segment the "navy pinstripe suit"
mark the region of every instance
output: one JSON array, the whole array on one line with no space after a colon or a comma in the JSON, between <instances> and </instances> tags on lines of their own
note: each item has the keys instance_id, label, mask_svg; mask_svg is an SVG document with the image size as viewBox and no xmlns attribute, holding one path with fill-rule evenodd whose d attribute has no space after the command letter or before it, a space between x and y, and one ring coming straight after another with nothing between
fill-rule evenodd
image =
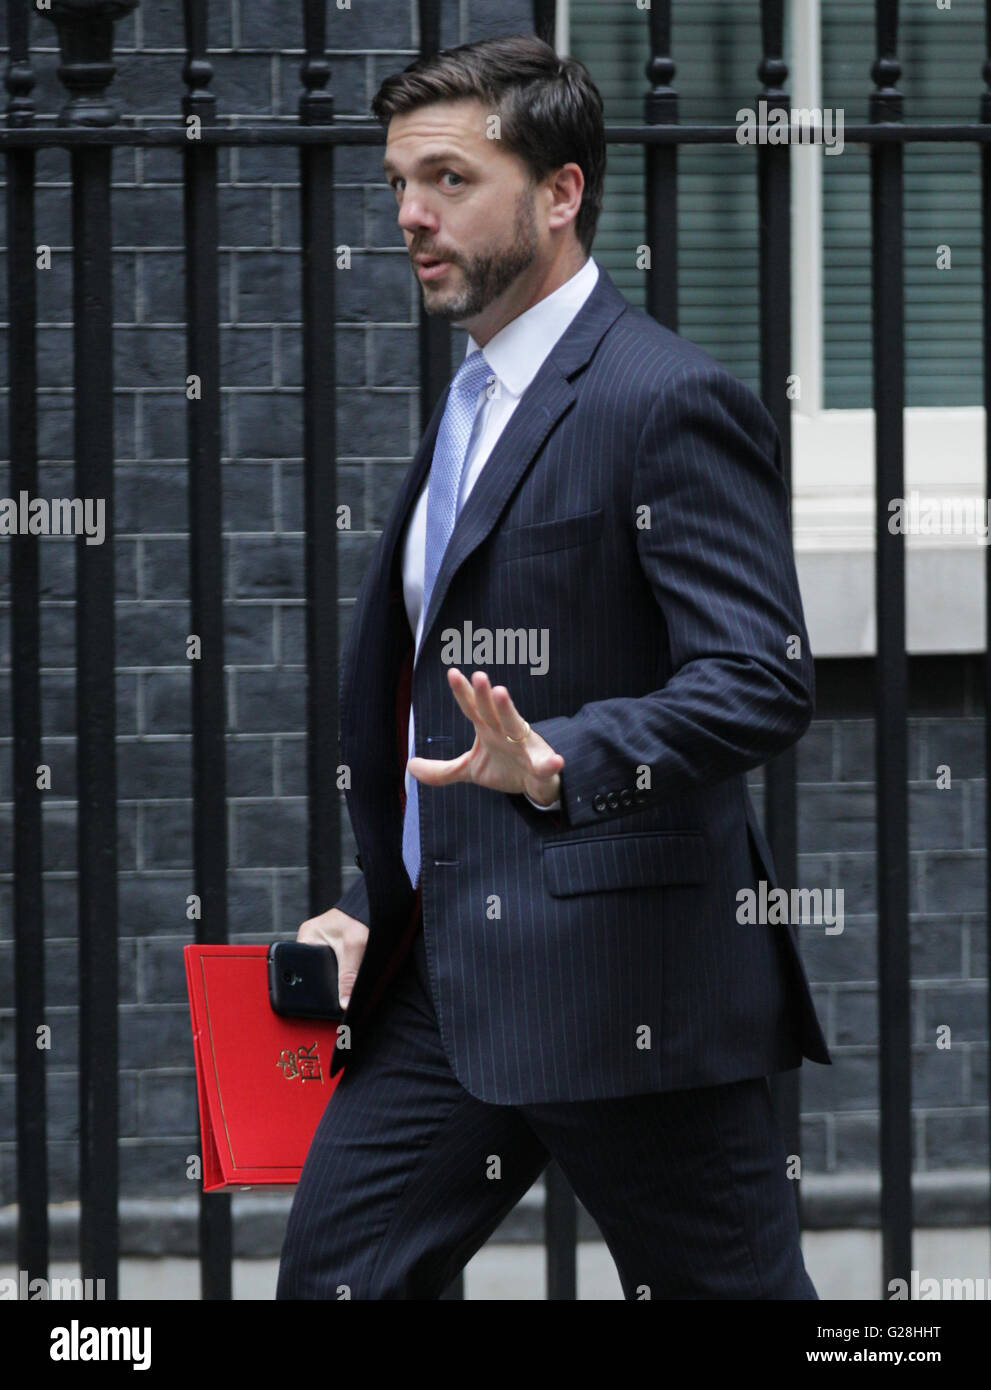
<instances>
[{"instance_id":1,"label":"navy pinstripe suit","mask_svg":"<svg viewBox=\"0 0 991 1390\"><path fill-rule=\"evenodd\" d=\"M439 402L361 584L341 665L341 760L352 769L347 803L363 872L336 905L369 926L368 942L348 1008L352 1050L335 1050L331 1071L347 1068L310 1149L287 1233L279 1296L435 1297L554 1153L609 1240L628 1298L647 1286L655 1297L816 1297L803 1268L765 1074L829 1058L791 926L738 924L736 892L776 875L743 775L799 739L814 710L813 666L797 582L776 428L758 398L702 350L630 307L602 267L595 287L524 393L460 513L431 596L416 666L400 580L401 535L430 463L445 400ZM469 622L473 630L546 630L550 664L543 675L509 653L452 663L506 685L519 711L563 758L560 813L471 784L420 788L421 879L414 895L401 859L408 704L413 691L418 755L448 759L470 746L475 733L447 687L445 644ZM476 1140L511 1160L512 1180L483 1178ZM631 1173L644 1163L666 1195L639 1193ZM448 1146L446 1175L425 1157Z\"/></svg>"}]
</instances>

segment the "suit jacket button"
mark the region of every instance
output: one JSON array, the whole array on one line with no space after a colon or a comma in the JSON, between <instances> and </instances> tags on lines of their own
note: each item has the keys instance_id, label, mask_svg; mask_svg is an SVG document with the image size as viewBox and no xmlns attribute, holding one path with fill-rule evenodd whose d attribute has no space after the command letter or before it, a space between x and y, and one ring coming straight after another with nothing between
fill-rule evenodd
<instances>
[{"instance_id":1,"label":"suit jacket button","mask_svg":"<svg viewBox=\"0 0 991 1390\"><path fill-rule=\"evenodd\" d=\"M628 788L622 788L619 794L620 804L626 808L633 804L633 796L631 790Z\"/></svg>"},{"instance_id":2,"label":"suit jacket button","mask_svg":"<svg viewBox=\"0 0 991 1390\"><path fill-rule=\"evenodd\" d=\"M354 857L354 862L356 866L360 869L362 869L362 863L360 854L356 854Z\"/></svg>"},{"instance_id":3,"label":"suit jacket button","mask_svg":"<svg viewBox=\"0 0 991 1390\"><path fill-rule=\"evenodd\" d=\"M644 804L647 800L647 793L641 789L634 790L634 800L636 804Z\"/></svg>"},{"instance_id":4,"label":"suit jacket button","mask_svg":"<svg viewBox=\"0 0 991 1390\"><path fill-rule=\"evenodd\" d=\"M606 808L606 802L602 794L597 794L593 799L593 808L598 812L603 812Z\"/></svg>"},{"instance_id":5,"label":"suit jacket button","mask_svg":"<svg viewBox=\"0 0 991 1390\"><path fill-rule=\"evenodd\" d=\"M606 801L609 808L614 810L619 807L619 798L615 792L609 792L606 797Z\"/></svg>"}]
</instances>

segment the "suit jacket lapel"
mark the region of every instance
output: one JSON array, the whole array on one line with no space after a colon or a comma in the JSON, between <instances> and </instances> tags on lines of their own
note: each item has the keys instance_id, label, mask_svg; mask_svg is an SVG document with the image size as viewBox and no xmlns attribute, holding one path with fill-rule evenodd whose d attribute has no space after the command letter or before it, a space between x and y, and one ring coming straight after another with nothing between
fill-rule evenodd
<instances>
[{"instance_id":1,"label":"suit jacket lapel","mask_svg":"<svg viewBox=\"0 0 991 1390\"><path fill-rule=\"evenodd\" d=\"M552 349L506 425L458 517L435 583L423 628L424 641L436 617L455 571L492 531L518 482L525 474L548 435L576 397L569 379L585 366L606 330L629 305L601 265L598 279L588 299ZM379 620L392 603L402 603L401 546L411 513L432 462L434 446L448 396L446 391L438 402L385 525L379 545L359 593L349 635L371 643L383 640L387 625ZM342 661L340 696L342 724L349 723L353 644L349 640ZM364 619L370 614L380 618L369 625Z\"/></svg>"},{"instance_id":2,"label":"suit jacket lapel","mask_svg":"<svg viewBox=\"0 0 991 1390\"><path fill-rule=\"evenodd\" d=\"M453 576L462 563L490 534L521 478L525 475L548 435L576 398L569 378L585 366L604 333L628 304L601 265L598 280L587 300L548 355L500 435L456 521L434 585L423 626L421 652ZM417 470L420 483L424 469Z\"/></svg>"}]
</instances>

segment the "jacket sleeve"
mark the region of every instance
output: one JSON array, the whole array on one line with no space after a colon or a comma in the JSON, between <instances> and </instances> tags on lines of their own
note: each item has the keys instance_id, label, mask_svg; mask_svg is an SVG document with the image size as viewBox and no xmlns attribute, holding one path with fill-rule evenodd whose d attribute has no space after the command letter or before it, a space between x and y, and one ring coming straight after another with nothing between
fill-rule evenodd
<instances>
[{"instance_id":1,"label":"jacket sleeve","mask_svg":"<svg viewBox=\"0 0 991 1390\"><path fill-rule=\"evenodd\" d=\"M662 688L644 696L590 701L571 715L545 719L532 726L566 760L561 772L562 815L571 827L642 811L700 784L715 782L759 765L800 739L814 712L814 671L797 578L778 433L760 399L735 377L714 363L695 367L666 382L642 429L632 470L630 508L639 562L665 622L672 674ZM632 798L619 792L638 787L637 768L650 768L650 786Z\"/></svg>"},{"instance_id":2,"label":"jacket sleeve","mask_svg":"<svg viewBox=\"0 0 991 1390\"><path fill-rule=\"evenodd\" d=\"M340 899L333 906L367 926L369 925L369 908L366 882L363 871L357 875L344 891Z\"/></svg>"}]
</instances>

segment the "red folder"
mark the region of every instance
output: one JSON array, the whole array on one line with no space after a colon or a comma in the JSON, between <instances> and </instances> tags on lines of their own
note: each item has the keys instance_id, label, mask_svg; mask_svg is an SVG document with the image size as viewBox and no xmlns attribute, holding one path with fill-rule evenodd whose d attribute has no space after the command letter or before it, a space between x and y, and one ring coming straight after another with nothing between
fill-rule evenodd
<instances>
[{"instance_id":1,"label":"red folder","mask_svg":"<svg viewBox=\"0 0 991 1390\"><path fill-rule=\"evenodd\" d=\"M291 1187L296 1183L317 1125L343 1071L331 1079L327 1074L337 1036L337 1022L283 1018L272 1011L268 998L267 944L255 945L188 945L184 951L193 1033L202 1144L203 1188L206 1192L248 1188L257 1185Z\"/></svg>"}]
</instances>

